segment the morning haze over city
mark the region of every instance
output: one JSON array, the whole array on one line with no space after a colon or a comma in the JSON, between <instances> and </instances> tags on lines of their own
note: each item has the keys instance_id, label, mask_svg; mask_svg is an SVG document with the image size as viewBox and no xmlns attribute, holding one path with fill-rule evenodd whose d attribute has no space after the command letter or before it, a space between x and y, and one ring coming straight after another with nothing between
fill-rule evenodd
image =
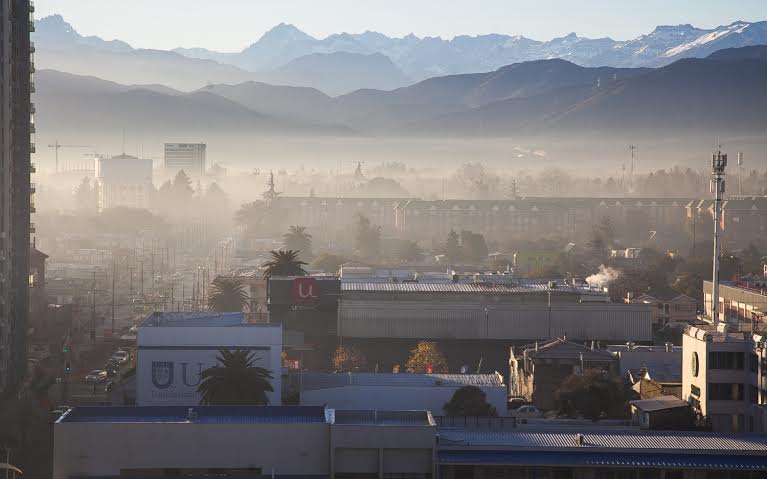
<instances>
[{"instance_id":1,"label":"morning haze over city","mask_svg":"<svg viewBox=\"0 0 767 479\"><path fill-rule=\"evenodd\" d=\"M764 1L450 0L219 0L0 0L0 474L6 478L85 479L236 477L250 479L650 479L757 478L767 475L767 14Z\"/></svg>"}]
</instances>

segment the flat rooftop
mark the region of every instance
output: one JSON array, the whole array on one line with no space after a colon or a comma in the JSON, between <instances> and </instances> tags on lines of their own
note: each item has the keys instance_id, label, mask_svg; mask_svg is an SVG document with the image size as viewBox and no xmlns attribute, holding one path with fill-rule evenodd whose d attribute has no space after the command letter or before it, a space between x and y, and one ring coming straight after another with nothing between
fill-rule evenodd
<instances>
[{"instance_id":1,"label":"flat rooftop","mask_svg":"<svg viewBox=\"0 0 767 479\"><path fill-rule=\"evenodd\" d=\"M84 406L71 409L62 416L56 423L183 423L206 424L258 424L271 423L284 424L307 423L327 423L326 409L321 406L197 406L193 407L179 406L148 406L142 407Z\"/></svg>"},{"instance_id":2,"label":"flat rooftop","mask_svg":"<svg viewBox=\"0 0 767 479\"><path fill-rule=\"evenodd\" d=\"M528 449L528 448L565 450L572 449L581 451L585 449L598 450L629 450L637 452L658 451L671 451L706 454L717 452L730 454L747 453L758 453L767 455L767 436L763 435L706 433L702 432L673 431L607 430L590 431L587 425L580 430L576 429L539 431L528 429L516 431L493 431L459 430L447 428L440 428L440 447L454 447ZM579 436L583 437L583 445L579 445Z\"/></svg>"},{"instance_id":3,"label":"flat rooftop","mask_svg":"<svg viewBox=\"0 0 767 479\"><path fill-rule=\"evenodd\" d=\"M434 374L396 373L343 373L303 372L302 377L302 390L312 390L334 388L349 386L410 387L459 387L468 386L505 388L503 377L499 374Z\"/></svg>"},{"instance_id":4,"label":"flat rooftop","mask_svg":"<svg viewBox=\"0 0 767 479\"><path fill-rule=\"evenodd\" d=\"M238 312L216 313L218 312L153 312L146 317L139 326L144 327L217 327L237 326L258 327L280 327L279 325L273 324L251 324L247 322L244 313Z\"/></svg>"},{"instance_id":5,"label":"flat rooftop","mask_svg":"<svg viewBox=\"0 0 767 479\"><path fill-rule=\"evenodd\" d=\"M503 283L484 282L466 283L447 283L426 281L404 282L377 282L373 280L367 282L358 278L352 281L346 281L342 279L341 286L342 292L373 292L396 293L472 293L504 295L527 294L568 294L606 296L606 292L596 289L591 289L587 287L572 286L564 283L557 283L555 287L550 287L547 282L518 281Z\"/></svg>"}]
</instances>

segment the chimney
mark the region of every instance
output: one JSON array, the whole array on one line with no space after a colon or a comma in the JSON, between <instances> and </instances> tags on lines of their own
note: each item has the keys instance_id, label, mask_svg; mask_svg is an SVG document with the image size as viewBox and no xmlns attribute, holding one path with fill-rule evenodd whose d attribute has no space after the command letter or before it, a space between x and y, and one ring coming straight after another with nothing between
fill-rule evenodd
<instances>
[{"instance_id":1,"label":"chimney","mask_svg":"<svg viewBox=\"0 0 767 479\"><path fill-rule=\"evenodd\" d=\"M537 340L535 343L535 351L537 352L539 348L539 344Z\"/></svg>"},{"instance_id":2,"label":"chimney","mask_svg":"<svg viewBox=\"0 0 767 479\"><path fill-rule=\"evenodd\" d=\"M670 342L666 342L665 345L665 351L668 352L673 352L673 344Z\"/></svg>"}]
</instances>

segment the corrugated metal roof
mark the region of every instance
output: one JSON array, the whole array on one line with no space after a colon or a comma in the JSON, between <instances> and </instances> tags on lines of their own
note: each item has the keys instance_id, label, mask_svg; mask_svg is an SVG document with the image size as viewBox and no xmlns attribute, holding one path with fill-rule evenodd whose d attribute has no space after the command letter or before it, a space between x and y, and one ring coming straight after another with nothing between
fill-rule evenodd
<instances>
[{"instance_id":1,"label":"corrugated metal roof","mask_svg":"<svg viewBox=\"0 0 767 479\"><path fill-rule=\"evenodd\" d=\"M688 403L674 396L661 396L656 398L630 401L630 404L643 411L650 412L681 407L689 407Z\"/></svg>"},{"instance_id":2,"label":"corrugated metal roof","mask_svg":"<svg viewBox=\"0 0 767 479\"><path fill-rule=\"evenodd\" d=\"M302 377L302 390L314 390L350 386L421 387L460 387L470 385L481 387L488 387L505 388L503 377L499 374L443 374L381 373L337 373L303 372Z\"/></svg>"},{"instance_id":3,"label":"corrugated metal roof","mask_svg":"<svg viewBox=\"0 0 767 479\"><path fill-rule=\"evenodd\" d=\"M192 408L181 406L112 407L96 406L98 407L76 407L64 414L57 422L62 423L175 423L220 424L277 423L319 423L326 422L325 408L318 406L196 406Z\"/></svg>"},{"instance_id":4,"label":"corrugated metal roof","mask_svg":"<svg viewBox=\"0 0 767 479\"><path fill-rule=\"evenodd\" d=\"M429 411L398 411L364 410L332 410L333 419L333 423L337 425L377 425L400 426L435 426L434 421Z\"/></svg>"},{"instance_id":5,"label":"corrugated metal roof","mask_svg":"<svg viewBox=\"0 0 767 479\"><path fill-rule=\"evenodd\" d=\"M579 432L573 430L563 431L478 431L440 429L440 441L443 446L447 445L481 447L522 448L555 448L560 449L576 448L581 449L588 448L646 450L722 451L750 451L767 453L767 436L714 434L713 433L637 431L614 431L582 432L584 439L584 446L578 446L577 439Z\"/></svg>"},{"instance_id":6,"label":"corrugated metal roof","mask_svg":"<svg viewBox=\"0 0 767 479\"><path fill-rule=\"evenodd\" d=\"M494 283L449 283L427 282L404 282L396 283L364 282L354 281L350 282L342 281L340 289L344 292L380 292L403 293L480 293L503 294L545 293L568 294L587 294L603 296L607 294L602 291L581 287L575 287L567 285L559 284L554 288L550 288L547 283L506 283L502 284Z\"/></svg>"},{"instance_id":7,"label":"corrugated metal roof","mask_svg":"<svg viewBox=\"0 0 767 479\"><path fill-rule=\"evenodd\" d=\"M562 466L622 467L727 470L748 471L758 471L767 470L767 459L764 455L722 454L695 454L693 450L688 453L659 453L603 452L597 453L585 451L473 451L439 451L439 464L486 465Z\"/></svg>"}]
</instances>

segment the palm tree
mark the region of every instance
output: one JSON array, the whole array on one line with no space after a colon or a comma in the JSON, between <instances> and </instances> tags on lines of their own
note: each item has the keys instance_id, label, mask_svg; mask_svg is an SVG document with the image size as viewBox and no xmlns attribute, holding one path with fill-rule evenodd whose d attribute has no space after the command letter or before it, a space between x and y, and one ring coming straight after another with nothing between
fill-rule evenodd
<instances>
[{"instance_id":1,"label":"palm tree","mask_svg":"<svg viewBox=\"0 0 767 479\"><path fill-rule=\"evenodd\" d=\"M248 295L244 288L243 284L239 279L226 278L218 276L211 284L211 291L208 298L208 303L210 310L218 312L241 312L248 301Z\"/></svg>"},{"instance_id":2,"label":"palm tree","mask_svg":"<svg viewBox=\"0 0 767 479\"><path fill-rule=\"evenodd\" d=\"M311 256L312 239L312 235L306 231L306 227L302 226L290 226L288 232L283 235L284 244L286 249L290 250L294 250L302 252L304 257L307 258Z\"/></svg>"},{"instance_id":3,"label":"palm tree","mask_svg":"<svg viewBox=\"0 0 767 479\"><path fill-rule=\"evenodd\" d=\"M245 350L233 350L221 349L217 358L218 364L202 372L201 376L202 380L197 389L201 396L201 405L269 405L269 399L266 393L274 391L270 381L273 377L271 371L261 367L254 366L254 362L261 358L254 358L252 354Z\"/></svg>"},{"instance_id":4,"label":"palm tree","mask_svg":"<svg viewBox=\"0 0 767 479\"><path fill-rule=\"evenodd\" d=\"M264 273L264 278L270 278L274 276L304 276L308 274L303 268L307 263L298 258L298 251L290 250L285 251L281 250L279 251L271 251L272 259L263 265L267 268Z\"/></svg>"}]
</instances>

